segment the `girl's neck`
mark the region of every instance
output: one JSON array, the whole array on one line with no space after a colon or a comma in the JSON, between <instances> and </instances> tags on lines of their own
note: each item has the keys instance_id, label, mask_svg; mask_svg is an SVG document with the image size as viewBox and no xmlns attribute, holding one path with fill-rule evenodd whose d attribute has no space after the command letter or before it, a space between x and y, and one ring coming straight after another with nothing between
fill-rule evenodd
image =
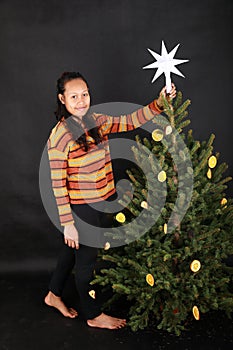
<instances>
[{"instance_id":1,"label":"girl's neck","mask_svg":"<svg viewBox=\"0 0 233 350\"><path fill-rule=\"evenodd\" d=\"M74 116L72 116L72 119L76 121L83 129L85 129L85 125L82 119L78 117Z\"/></svg>"}]
</instances>

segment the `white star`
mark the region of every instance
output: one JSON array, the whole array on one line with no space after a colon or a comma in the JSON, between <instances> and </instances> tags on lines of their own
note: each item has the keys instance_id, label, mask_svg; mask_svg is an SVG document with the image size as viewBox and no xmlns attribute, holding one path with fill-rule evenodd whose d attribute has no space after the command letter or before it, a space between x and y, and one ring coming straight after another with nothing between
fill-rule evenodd
<instances>
[{"instance_id":1,"label":"white star","mask_svg":"<svg viewBox=\"0 0 233 350\"><path fill-rule=\"evenodd\" d=\"M158 54L150 49L148 49L148 50L156 60L157 61L142 68L144 69L157 68L158 68L153 78L152 83L162 74L164 73L165 74L166 84L166 89L167 93L169 93L171 89L171 79L170 74L173 73L183 77L185 76L174 66L190 61L188 60L174 59L175 54L180 44L179 44L169 53L168 53L164 43L162 40L162 44L161 55Z\"/></svg>"}]
</instances>

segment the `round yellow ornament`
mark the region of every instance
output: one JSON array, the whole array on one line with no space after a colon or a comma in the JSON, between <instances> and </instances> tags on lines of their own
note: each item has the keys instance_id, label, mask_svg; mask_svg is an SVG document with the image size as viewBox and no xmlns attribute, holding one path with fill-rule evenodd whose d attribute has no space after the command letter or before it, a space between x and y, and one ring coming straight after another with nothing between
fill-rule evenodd
<instances>
[{"instance_id":1,"label":"round yellow ornament","mask_svg":"<svg viewBox=\"0 0 233 350\"><path fill-rule=\"evenodd\" d=\"M104 250L106 250L110 249L110 243L108 242L106 242L104 246Z\"/></svg>"},{"instance_id":2,"label":"round yellow ornament","mask_svg":"<svg viewBox=\"0 0 233 350\"><path fill-rule=\"evenodd\" d=\"M193 260L191 264L190 265L190 269L194 272L198 272L200 270L201 266L201 264L199 260Z\"/></svg>"},{"instance_id":3,"label":"round yellow ornament","mask_svg":"<svg viewBox=\"0 0 233 350\"><path fill-rule=\"evenodd\" d=\"M152 274L147 274L146 278L146 282L151 286L155 285L154 284L154 278Z\"/></svg>"},{"instance_id":4,"label":"round yellow ornament","mask_svg":"<svg viewBox=\"0 0 233 350\"><path fill-rule=\"evenodd\" d=\"M211 156L208 160L208 164L210 168L214 168L216 166L217 162L217 158L215 156Z\"/></svg>"},{"instance_id":5,"label":"round yellow ornament","mask_svg":"<svg viewBox=\"0 0 233 350\"><path fill-rule=\"evenodd\" d=\"M154 141L161 141L163 138L163 132L159 129L155 129L152 133L152 137Z\"/></svg>"},{"instance_id":6,"label":"round yellow ornament","mask_svg":"<svg viewBox=\"0 0 233 350\"><path fill-rule=\"evenodd\" d=\"M200 315L199 310L197 306L193 306L192 313L193 311L193 315L196 320L199 320L200 319Z\"/></svg>"},{"instance_id":7,"label":"round yellow ornament","mask_svg":"<svg viewBox=\"0 0 233 350\"><path fill-rule=\"evenodd\" d=\"M167 125L165 129L165 135L168 135L172 133L172 127L169 125Z\"/></svg>"},{"instance_id":8,"label":"round yellow ornament","mask_svg":"<svg viewBox=\"0 0 233 350\"><path fill-rule=\"evenodd\" d=\"M141 207L145 209L148 209L148 203L146 201L142 201L141 203Z\"/></svg>"},{"instance_id":9,"label":"round yellow ornament","mask_svg":"<svg viewBox=\"0 0 233 350\"><path fill-rule=\"evenodd\" d=\"M121 212L116 215L116 220L120 223L124 223L126 219L125 215Z\"/></svg>"},{"instance_id":10,"label":"round yellow ornament","mask_svg":"<svg viewBox=\"0 0 233 350\"><path fill-rule=\"evenodd\" d=\"M162 182L166 181L166 172L165 171L161 171L158 175L158 179L161 183Z\"/></svg>"},{"instance_id":11,"label":"round yellow ornament","mask_svg":"<svg viewBox=\"0 0 233 350\"><path fill-rule=\"evenodd\" d=\"M212 177L212 173L210 167L207 172L207 176L210 180Z\"/></svg>"},{"instance_id":12,"label":"round yellow ornament","mask_svg":"<svg viewBox=\"0 0 233 350\"><path fill-rule=\"evenodd\" d=\"M97 298L95 296L95 290L91 290L90 292L89 290L89 294L93 299Z\"/></svg>"},{"instance_id":13,"label":"round yellow ornament","mask_svg":"<svg viewBox=\"0 0 233 350\"><path fill-rule=\"evenodd\" d=\"M222 198L221 203L221 205L223 205L227 204L227 199L226 198Z\"/></svg>"}]
</instances>

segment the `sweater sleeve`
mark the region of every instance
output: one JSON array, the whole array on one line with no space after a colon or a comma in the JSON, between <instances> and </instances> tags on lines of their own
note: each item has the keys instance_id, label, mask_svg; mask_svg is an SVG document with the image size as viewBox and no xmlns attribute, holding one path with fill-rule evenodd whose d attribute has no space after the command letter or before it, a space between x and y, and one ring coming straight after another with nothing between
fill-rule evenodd
<instances>
[{"instance_id":1,"label":"sweater sleeve","mask_svg":"<svg viewBox=\"0 0 233 350\"><path fill-rule=\"evenodd\" d=\"M109 116L105 115L100 118L99 122L101 126L102 135L106 135L112 133L124 132L128 131L133 130L141 126L150 120L156 115L160 114L162 111L157 104L157 100L154 100L149 104L144 107L139 109L132 113L124 115L118 116Z\"/></svg>"},{"instance_id":2,"label":"sweater sleeve","mask_svg":"<svg viewBox=\"0 0 233 350\"><path fill-rule=\"evenodd\" d=\"M47 144L49 161L51 174L52 186L57 205L60 221L61 225L63 226L74 223L74 221L70 204L69 196L66 183L67 175L67 160L69 147L68 143L69 143L70 138L67 132L62 128L57 128L55 127L52 131L49 138Z\"/></svg>"}]
</instances>

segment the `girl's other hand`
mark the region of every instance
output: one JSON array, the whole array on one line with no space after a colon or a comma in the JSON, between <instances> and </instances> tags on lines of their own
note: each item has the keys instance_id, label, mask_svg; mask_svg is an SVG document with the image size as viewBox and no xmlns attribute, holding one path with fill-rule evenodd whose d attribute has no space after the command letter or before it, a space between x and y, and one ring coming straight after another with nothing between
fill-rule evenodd
<instances>
[{"instance_id":1,"label":"girl's other hand","mask_svg":"<svg viewBox=\"0 0 233 350\"><path fill-rule=\"evenodd\" d=\"M79 249L79 237L78 232L74 224L69 224L64 227L64 241L68 246L72 248Z\"/></svg>"}]
</instances>

